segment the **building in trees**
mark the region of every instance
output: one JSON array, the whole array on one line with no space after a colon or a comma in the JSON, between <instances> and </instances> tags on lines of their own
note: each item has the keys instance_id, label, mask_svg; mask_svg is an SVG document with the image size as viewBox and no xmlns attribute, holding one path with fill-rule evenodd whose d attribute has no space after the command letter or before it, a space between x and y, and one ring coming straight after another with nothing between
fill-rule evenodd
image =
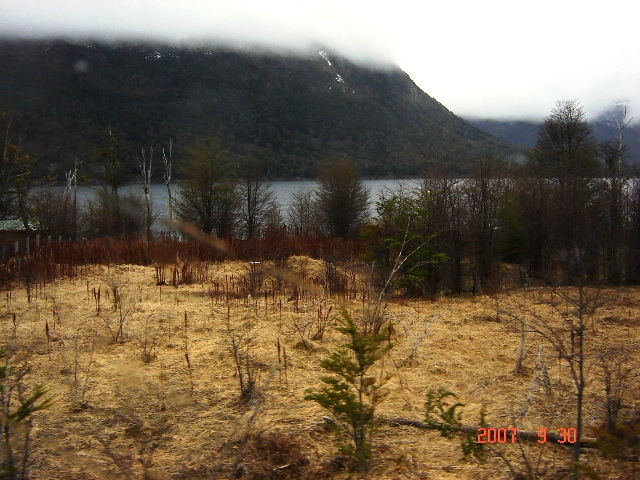
<instances>
[{"instance_id":1,"label":"building in trees","mask_svg":"<svg viewBox=\"0 0 640 480\"><path fill-rule=\"evenodd\" d=\"M369 211L369 191L365 186L354 167L349 162L342 160L323 163L319 174L315 200L318 218L321 228L331 236L346 238L354 232L356 228L367 218Z\"/></svg>"}]
</instances>

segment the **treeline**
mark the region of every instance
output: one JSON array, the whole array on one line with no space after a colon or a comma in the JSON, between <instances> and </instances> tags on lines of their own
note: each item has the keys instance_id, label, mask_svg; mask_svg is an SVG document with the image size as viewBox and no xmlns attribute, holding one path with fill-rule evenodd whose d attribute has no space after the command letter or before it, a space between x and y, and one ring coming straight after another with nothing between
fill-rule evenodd
<instances>
[{"instance_id":1,"label":"treeline","mask_svg":"<svg viewBox=\"0 0 640 480\"><path fill-rule=\"evenodd\" d=\"M264 175L264 165L255 158L245 158L237 165L232 162L228 153L216 139L205 139L191 150L188 160L180 166L182 176L176 196L172 179L174 167L170 149L161 155L168 201L160 205L151 195L151 173L157 166L152 151L142 151L140 159L140 188L138 193L121 194L122 181L117 172L117 162L106 159L101 183L93 197L81 202L77 198L77 169L67 172L67 184L65 188L58 187L33 189L31 184L18 188L21 183L27 183L26 177L12 182L1 193L3 218L13 218L28 232L40 233L55 239L75 240L119 236L156 238L159 234L176 238L182 235L186 224L204 233L228 241L300 236L305 237L355 239L359 228L369 219L369 194L352 164L342 160L326 161L319 172L316 189L301 188L294 192L288 209L283 210ZM159 211L167 212L166 222L158 223Z\"/></svg>"},{"instance_id":2,"label":"treeline","mask_svg":"<svg viewBox=\"0 0 640 480\"><path fill-rule=\"evenodd\" d=\"M56 237L75 239L125 235L152 238L158 210L168 210L169 225L164 229L173 234L185 233L185 223L231 244L237 240L261 241L296 237L352 239L363 245L349 251L366 251L365 258L379 282L394 276L406 294L432 295L439 291L478 292L494 289L504 281L507 263L518 273L516 282L553 284L582 282L637 283L640 279L640 184L629 176L625 163L624 116L619 119L619 138L598 144L578 102L561 102L542 124L535 147L529 152L526 164L518 165L498 157L482 157L473 162L471 174L462 180L441 165L430 169L419 188L398 187L383 194L377 202L375 218L369 218L369 195L352 163L341 159L327 160L319 169L316 189L296 191L284 212L265 178L265 165L254 157L233 158L217 139L203 138L188 150L185 161L178 167L182 178L177 199L170 195L173 173L172 144L154 156L153 149L142 150L139 157L140 195L121 196L117 191L122 183L117 139L109 132L101 160L101 190L85 205L76 204L77 168L68 172L65 190L42 190L36 195L29 195L28 166L32 160L14 148L5 149L15 157L5 161L1 206L5 217L10 213L23 221L25 227ZM167 206L154 203L149 190L152 171L161 171L170 197Z\"/></svg>"},{"instance_id":3,"label":"treeline","mask_svg":"<svg viewBox=\"0 0 640 480\"><path fill-rule=\"evenodd\" d=\"M456 292L495 289L503 280L505 263L517 265L521 284L532 282L554 285L579 282L637 283L640 279L640 184L629 176L625 165L624 116L619 121L619 138L598 144L578 102L561 102L541 126L536 145L529 153L526 165L515 165L497 158L477 159L469 178L459 179L432 171L419 189L391 191L377 203L378 219L364 231L373 246L370 257L378 262L380 278L388 277L400 252L408 257L402 268L407 288L424 294L443 289Z\"/></svg>"}]
</instances>

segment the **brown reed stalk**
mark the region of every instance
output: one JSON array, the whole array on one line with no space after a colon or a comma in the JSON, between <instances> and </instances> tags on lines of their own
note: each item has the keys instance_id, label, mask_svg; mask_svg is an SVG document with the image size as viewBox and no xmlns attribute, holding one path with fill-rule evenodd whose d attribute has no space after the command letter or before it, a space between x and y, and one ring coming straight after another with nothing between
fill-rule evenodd
<instances>
[{"instance_id":1,"label":"brown reed stalk","mask_svg":"<svg viewBox=\"0 0 640 480\"><path fill-rule=\"evenodd\" d=\"M279 369L278 367L279 377L279 383L282 384L282 378L283 374L282 365L282 352L283 348L284 348L280 342L280 339L278 338L275 345L276 345L278 357L278 361Z\"/></svg>"},{"instance_id":2,"label":"brown reed stalk","mask_svg":"<svg viewBox=\"0 0 640 480\"><path fill-rule=\"evenodd\" d=\"M185 309L184 316L184 326L185 346L185 350L189 351L188 350L188 317L187 312Z\"/></svg>"},{"instance_id":3,"label":"brown reed stalk","mask_svg":"<svg viewBox=\"0 0 640 480\"><path fill-rule=\"evenodd\" d=\"M98 289L97 291L94 286L93 289L93 295L96 306L96 313L100 313L100 308L101 288L101 284Z\"/></svg>"},{"instance_id":4,"label":"brown reed stalk","mask_svg":"<svg viewBox=\"0 0 640 480\"><path fill-rule=\"evenodd\" d=\"M87 409L87 404L85 400L87 389L88 391L90 374L93 361L93 357L96 345L96 336L97 332L94 331L92 337L91 348L89 352L89 357L86 369L84 375L84 380L81 392L79 406L83 409ZM79 365L79 357L77 347L77 339L78 331L77 329L74 348L75 352L75 369L74 373L75 383L77 386L77 372Z\"/></svg>"},{"instance_id":5,"label":"brown reed stalk","mask_svg":"<svg viewBox=\"0 0 640 480\"><path fill-rule=\"evenodd\" d=\"M288 363L286 351L286 349L284 346L282 347L283 353L284 365L284 369L285 383L288 389L288 378L287 374L288 368Z\"/></svg>"},{"instance_id":6,"label":"brown reed stalk","mask_svg":"<svg viewBox=\"0 0 640 480\"><path fill-rule=\"evenodd\" d=\"M264 291L265 309L265 317L268 316L268 293L266 287Z\"/></svg>"},{"instance_id":7,"label":"brown reed stalk","mask_svg":"<svg viewBox=\"0 0 640 480\"><path fill-rule=\"evenodd\" d=\"M194 385L193 381L192 368L188 351L185 351L184 355L186 360L188 369L190 385L190 391L192 395L194 391Z\"/></svg>"},{"instance_id":8,"label":"brown reed stalk","mask_svg":"<svg viewBox=\"0 0 640 480\"><path fill-rule=\"evenodd\" d=\"M47 351L49 360L51 360L50 345L50 332L49 325L47 320L45 320L45 327L47 342Z\"/></svg>"},{"instance_id":9,"label":"brown reed stalk","mask_svg":"<svg viewBox=\"0 0 640 480\"><path fill-rule=\"evenodd\" d=\"M57 310L57 306L54 298L53 300L52 314L53 318L53 328L55 328L57 323L57 325L61 326L61 319L59 311Z\"/></svg>"},{"instance_id":10,"label":"brown reed stalk","mask_svg":"<svg viewBox=\"0 0 640 480\"><path fill-rule=\"evenodd\" d=\"M190 361L188 339L188 315L185 309L184 316L184 322L185 350L184 354L187 364L189 376L191 394L193 394L194 390L193 376L192 371L192 366Z\"/></svg>"}]
</instances>

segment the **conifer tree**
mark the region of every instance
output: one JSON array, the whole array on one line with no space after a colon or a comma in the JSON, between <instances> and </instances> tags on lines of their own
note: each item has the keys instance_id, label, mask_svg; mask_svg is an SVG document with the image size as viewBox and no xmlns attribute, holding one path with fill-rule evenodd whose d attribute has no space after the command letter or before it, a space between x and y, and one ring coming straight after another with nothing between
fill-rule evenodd
<instances>
[{"instance_id":1,"label":"conifer tree","mask_svg":"<svg viewBox=\"0 0 640 480\"><path fill-rule=\"evenodd\" d=\"M392 348L393 344L384 341L388 338L390 326L379 334L369 334L360 330L347 311L342 309L342 325L336 328L349 339L340 349L321 362L321 366L332 375L320 377L323 385L320 391L308 390L305 399L314 401L332 412L340 425L353 442L351 446L343 449L354 456L360 473L364 473L369 469L371 456L371 437L374 424L374 408L381 398L380 389L386 381L369 374L371 367L387 352Z\"/></svg>"}]
</instances>

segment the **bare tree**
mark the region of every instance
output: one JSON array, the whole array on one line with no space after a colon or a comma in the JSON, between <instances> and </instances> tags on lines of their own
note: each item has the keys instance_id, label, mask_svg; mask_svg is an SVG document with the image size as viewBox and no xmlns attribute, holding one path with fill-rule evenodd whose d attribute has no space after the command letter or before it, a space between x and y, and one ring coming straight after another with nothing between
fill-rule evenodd
<instances>
[{"instance_id":1,"label":"bare tree","mask_svg":"<svg viewBox=\"0 0 640 480\"><path fill-rule=\"evenodd\" d=\"M190 157L184 167L183 173L185 177L180 190L180 198L176 203L176 213L179 218L198 227L202 231L206 233L213 233L220 238L227 238L232 235L235 229L239 205L237 184L229 165L227 151L223 149L218 141L214 139L205 139L196 147L189 150Z\"/></svg>"},{"instance_id":2,"label":"bare tree","mask_svg":"<svg viewBox=\"0 0 640 480\"><path fill-rule=\"evenodd\" d=\"M111 126L108 126L107 130L101 134L102 145L96 150L96 155L100 163L99 178L103 189L106 194L110 188L112 195L117 195L119 188L124 181L124 174L121 167L122 145Z\"/></svg>"},{"instance_id":3,"label":"bare tree","mask_svg":"<svg viewBox=\"0 0 640 480\"><path fill-rule=\"evenodd\" d=\"M168 201L168 215L169 225L173 224L173 209L172 196L170 184L172 176L172 147L173 143L171 138L169 144L169 153L167 157L164 147L162 151L164 166L164 172L163 177L167 189Z\"/></svg>"},{"instance_id":4,"label":"bare tree","mask_svg":"<svg viewBox=\"0 0 640 480\"><path fill-rule=\"evenodd\" d=\"M600 154L605 163L606 168L608 192L608 223L605 258L606 274L611 283L621 283L623 276L622 253L622 232L624 223L623 200L624 194L628 187L629 179L625 177L625 162L627 147L624 143L624 129L632 119L627 119L627 109L625 105L615 121L618 132L618 139L607 141L600 144Z\"/></svg>"},{"instance_id":5,"label":"bare tree","mask_svg":"<svg viewBox=\"0 0 640 480\"><path fill-rule=\"evenodd\" d=\"M348 162L344 160L339 160L326 163L321 167L316 194L316 204L320 222L325 231L332 236L346 238L353 233L356 227L365 221L369 213L369 191L364 185L354 167Z\"/></svg>"},{"instance_id":6,"label":"bare tree","mask_svg":"<svg viewBox=\"0 0 640 480\"><path fill-rule=\"evenodd\" d=\"M481 158L475 163L472 177L464 189L469 211L468 219L469 235L474 252L473 292L480 291L485 283L493 283L494 287L498 283L497 272L499 265L498 249L499 217L501 206L505 197L506 183L501 163L494 159Z\"/></svg>"},{"instance_id":7,"label":"bare tree","mask_svg":"<svg viewBox=\"0 0 640 480\"><path fill-rule=\"evenodd\" d=\"M536 144L531 153L531 160L529 164L537 175L545 179L548 187L546 195L550 197L549 209L546 213L544 221L551 224L551 244L554 248L554 252L565 272L567 277L594 276L593 256L587 254L589 234L587 220L592 209L599 181L600 167L598 160L598 148L591 124L587 122L583 108L576 100L559 102L540 128Z\"/></svg>"},{"instance_id":8,"label":"bare tree","mask_svg":"<svg viewBox=\"0 0 640 480\"><path fill-rule=\"evenodd\" d=\"M153 221L152 206L150 192L150 188L152 172L153 147L149 148L148 159L144 148L143 146L141 153L141 157L139 161L143 181L142 186L144 194L145 206L145 226L147 239L150 240L152 235L151 229Z\"/></svg>"},{"instance_id":9,"label":"bare tree","mask_svg":"<svg viewBox=\"0 0 640 480\"><path fill-rule=\"evenodd\" d=\"M11 209L14 199L12 184L15 161L17 156L17 148L12 141L13 140L11 130L12 118L7 116L6 112L2 112L0 119L3 121L4 138L2 148L2 163L0 166L0 212L4 219Z\"/></svg>"},{"instance_id":10,"label":"bare tree","mask_svg":"<svg viewBox=\"0 0 640 480\"><path fill-rule=\"evenodd\" d=\"M66 183L64 194L65 204L68 205L71 192L73 192L72 222L72 227L73 239L77 238L77 232L78 228L77 223L78 218L77 197L77 177L78 167L81 162L76 156L74 162L74 169L65 173Z\"/></svg>"},{"instance_id":11,"label":"bare tree","mask_svg":"<svg viewBox=\"0 0 640 480\"><path fill-rule=\"evenodd\" d=\"M315 223L315 212L313 202L313 190L300 187L293 192L291 198L287 211L287 218L289 222L294 229L296 235L308 233Z\"/></svg>"},{"instance_id":12,"label":"bare tree","mask_svg":"<svg viewBox=\"0 0 640 480\"><path fill-rule=\"evenodd\" d=\"M573 293L570 289L555 295L555 299L549 302L559 315L561 319L561 325L535 312L529 312L534 319L528 327L539 334L552 345L558 354L558 358L566 363L569 368L569 374L574 385L576 396L576 441L574 445L572 459L575 465L580 461L581 445L580 439L583 431L583 411L585 390L587 383L585 376L587 353L585 341L588 317L594 313L603 304L599 289L590 289L579 285Z\"/></svg>"},{"instance_id":13,"label":"bare tree","mask_svg":"<svg viewBox=\"0 0 640 480\"><path fill-rule=\"evenodd\" d=\"M275 200L275 194L270 188L269 184L265 182L262 172L262 163L256 159L250 158L241 163L239 176L240 180L240 194L241 198L240 209L243 224L244 234L246 238L251 238L255 236L259 233L265 222L265 218L270 206Z\"/></svg>"},{"instance_id":14,"label":"bare tree","mask_svg":"<svg viewBox=\"0 0 640 480\"><path fill-rule=\"evenodd\" d=\"M456 293L461 293L463 289L463 267L466 253L469 247L468 230L469 210L464 189L464 182L447 175L442 175L437 178L425 179L420 188L419 196L426 200L426 208L429 213L429 226L431 234L437 234L432 241L437 249L447 255L448 260L442 264L442 269L446 275L443 284L447 279L449 287Z\"/></svg>"}]
</instances>

